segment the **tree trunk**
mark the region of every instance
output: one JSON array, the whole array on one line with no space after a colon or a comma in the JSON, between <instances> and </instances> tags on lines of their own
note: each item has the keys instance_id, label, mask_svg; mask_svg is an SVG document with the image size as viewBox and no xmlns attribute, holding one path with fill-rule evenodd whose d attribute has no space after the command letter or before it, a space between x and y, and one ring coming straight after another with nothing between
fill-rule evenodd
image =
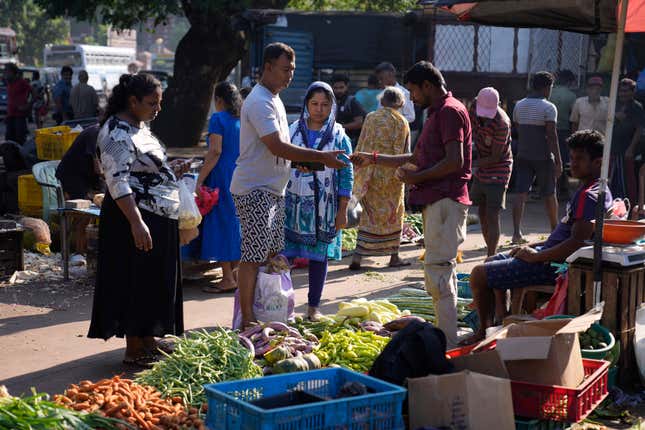
<instances>
[{"instance_id":1,"label":"tree trunk","mask_svg":"<svg viewBox=\"0 0 645 430\"><path fill-rule=\"evenodd\" d=\"M174 76L163 95L162 110L152 125L153 130L167 147L188 147L197 145L205 126L214 89L214 84L226 78L246 52L244 32L233 30L230 24L231 18L224 13L210 14L207 19L191 20L191 28L181 40L176 50L174 66Z\"/></svg>"}]
</instances>

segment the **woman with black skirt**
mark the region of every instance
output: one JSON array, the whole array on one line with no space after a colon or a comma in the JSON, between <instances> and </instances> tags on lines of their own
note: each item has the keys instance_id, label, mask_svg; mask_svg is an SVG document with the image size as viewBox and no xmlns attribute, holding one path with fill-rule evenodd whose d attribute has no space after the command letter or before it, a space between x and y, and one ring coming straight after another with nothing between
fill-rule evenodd
<instances>
[{"instance_id":1,"label":"woman with black skirt","mask_svg":"<svg viewBox=\"0 0 645 430\"><path fill-rule=\"evenodd\" d=\"M87 337L106 339L114 336L127 338L124 363L147 367L157 359L158 345L155 338L169 334L178 335L183 332L183 310L178 228L179 198L178 175L186 168L185 161L168 164L165 149L146 124L155 118L160 109L162 94L160 82L149 74L122 75L119 84L113 88L97 143L97 149L107 188L100 216L98 263L91 324Z\"/></svg>"}]
</instances>

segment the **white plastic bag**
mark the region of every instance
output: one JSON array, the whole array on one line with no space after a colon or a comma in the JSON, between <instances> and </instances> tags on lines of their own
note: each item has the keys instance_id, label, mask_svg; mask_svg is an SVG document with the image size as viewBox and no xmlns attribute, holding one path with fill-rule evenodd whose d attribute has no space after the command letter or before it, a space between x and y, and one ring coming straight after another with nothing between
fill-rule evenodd
<instances>
[{"instance_id":1,"label":"white plastic bag","mask_svg":"<svg viewBox=\"0 0 645 430\"><path fill-rule=\"evenodd\" d=\"M201 222L202 218L194 196L183 180L178 180L179 190L179 197L180 201L179 210L179 230L190 230L198 227Z\"/></svg>"},{"instance_id":2,"label":"white plastic bag","mask_svg":"<svg viewBox=\"0 0 645 430\"><path fill-rule=\"evenodd\" d=\"M354 194L351 198L347 208L348 222L345 228L353 228L358 227L363 210L358 198Z\"/></svg>"},{"instance_id":3,"label":"white plastic bag","mask_svg":"<svg viewBox=\"0 0 645 430\"><path fill-rule=\"evenodd\" d=\"M295 306L295 295L288 265L283 257L278 256L271 260L267 266L260 267L256 283L253 308L254 315L257 320L263 322L282 322L286 323L294 320L295 316L294 310ZM238 289L235 294L233 322L232 327L236 329L242 328L242 316Z\"/></svg>"}]
</instances>

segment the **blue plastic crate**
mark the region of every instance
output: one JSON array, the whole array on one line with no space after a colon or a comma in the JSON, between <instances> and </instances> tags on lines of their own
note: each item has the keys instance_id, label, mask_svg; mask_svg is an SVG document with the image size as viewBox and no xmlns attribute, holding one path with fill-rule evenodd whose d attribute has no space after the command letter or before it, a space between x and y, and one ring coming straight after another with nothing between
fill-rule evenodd
<instances>
[{"instance_id":1,"label":"blue plastic crate","mask_svg":"<svg viewBox=\"0 0 645 430\"><path fill-rule=\"evenodd\" d=\"M341 368L331 368L311 371L276 375L252 379L204 385L209 403L206 424L211 430L293 430L380 429L403 430L402 404L406 394L405 389L362 374ZM292 391L301 391L329 400L301 405L272 409L262 409L248 402L267 397L283 394ZM346 382L360 382L368 388L369 394L359 396L336 399L341 388Z\"/></svg>"}]
</instances>

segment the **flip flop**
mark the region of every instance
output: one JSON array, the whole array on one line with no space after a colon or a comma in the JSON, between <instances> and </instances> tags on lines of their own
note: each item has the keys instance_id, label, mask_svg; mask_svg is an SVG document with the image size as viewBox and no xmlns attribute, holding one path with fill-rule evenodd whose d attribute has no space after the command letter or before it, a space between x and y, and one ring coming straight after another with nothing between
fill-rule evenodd
<instances>
[{"instance_id":1,"label":"flip flop","mask_svg":"<svg viewBox=\"0 0 645 430\"><path fill-rule=\"evenodd\" d=\"M388 264L388 267L394 268L401 267L410 266L411 264L411 262L405 261L400 261L400 262L392 264L393 263Z\"/></svg>"},{"instance_id":2,"label":"flip flop","mask_svg":"<svg viewBox=\"0 0 645 430\"><path fill-rule=\"evenodd\" d=\"M220 284L215 284L217 285L209 286L205 286L200 289L204 292L212 294L225 294L235 292L237 289L237 287L229 288L230 289L225 289L218 286Z\"/></svg>"}]
</instances>

